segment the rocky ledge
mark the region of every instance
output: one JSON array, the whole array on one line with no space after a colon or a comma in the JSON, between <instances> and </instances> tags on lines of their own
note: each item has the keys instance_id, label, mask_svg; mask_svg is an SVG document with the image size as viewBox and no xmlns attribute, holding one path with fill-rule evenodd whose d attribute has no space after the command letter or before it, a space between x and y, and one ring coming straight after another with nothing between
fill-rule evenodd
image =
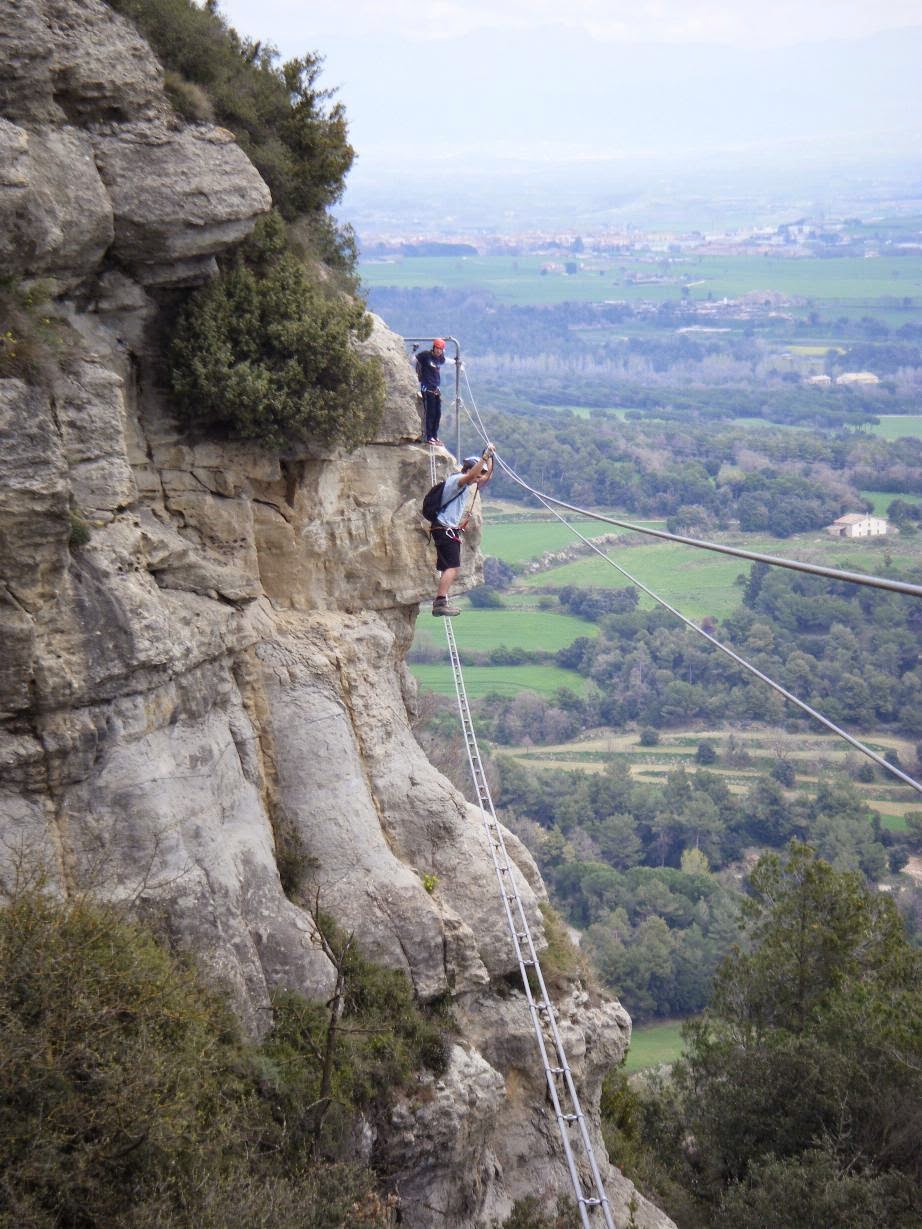
<instances>
[{"instance_id":1,"label":"rocky ledge","mask_svg":"<svg viewBox=\"0 0 922 1229\"><path fill-rule=\"evenodd\" d=\"M523 997L503 981L516 966L478 813L426 760L410 729L416 690L404 663L420 602L433 592L432 556L415 511L428 482L428 455L412 442L419 431L412 374L401 344L378 321L367 347L382 359L389 387L388 409L377 437L355 452L306 450L281 457L240 445L193 441L180 429L158 381L157 324L163 290L210 276L215 256L243 238L270 204L268 190L229 134L208 125L183 126L163 96L161 68L137 32L99 0L8 0L0 33L0 262L15 276L47 279L75 340L61 373L46 387L0 380L0 828L0 871L5 879L38 864L60 894L89 888L149 910L231 990L248 1027L257 1034L269 1024L269 995L279 986L322 997L333 975L307 912L285 894L283 852L310 867L320 900L377 960L406 971L420 996L451 995L459 1032L447 1073L398 1103L384 1136L367 1142L398 1179L407 1225L484 1226L525 1193L567 1191L569 1182L547 1103ZM560 1003L561 1023L596 1136L600 1075L626 1048L631 1023L620 1007L571 989ZM509 834L520 890L538 933L543 885L528 852ZM619 1217L633 1189L606 1164L609 1191ZM634 1224L667 1227L669 1220L641 1198ZM475 527L463 583L480 577ZM74 517L89 539L77 545Z\"/></svg>"}]
</instances>

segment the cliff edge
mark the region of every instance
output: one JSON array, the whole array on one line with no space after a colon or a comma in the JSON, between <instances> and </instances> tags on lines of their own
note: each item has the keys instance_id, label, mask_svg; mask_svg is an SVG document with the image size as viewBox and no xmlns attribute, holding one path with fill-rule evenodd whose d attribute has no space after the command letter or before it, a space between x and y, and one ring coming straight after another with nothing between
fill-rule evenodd
<instances>
[{"instance_id":1,"label":"cliff edge","mask_svg":"<svg viewBox=\"0 0 922 1229\"><path fill-rule=\"evenodd\" d=\"M270 1026L269 995L280 986L323 998L333 979L309 914L285 893L293 862L309 868L322 903L376 961L405 970L420 997L451 996L460 1031L446 1075L399 1102L387 1130L365 1144L397 1182L406 1225L483 1226L526 1193L567 1192L569 1184L522 995L497 986L516 965L478 812L427 762L407 720L416 689L404 663L420 602L433 592L432 555L416 513L429 479L414 400L415 384L401 342L378 321L364 348L382 361L388 388L387 410L376 437L355 452L304 448L281 456L250 446L193 439L178 423L162 380L161 326L178 289L210 277L216 257L244 238L271 204L268 189L228 132L208 124L182 124L163 95L161 67L135 29L99 0L9 0L0 34L0 261L13 278L45 280L69 339L51 379L0 381L0 866L6 883L25 867L40 865L58 894L92 889L151 913L230 990L251 1033ZM596 1128L600 1076L626 1049L631 1023L621 1007L576 988L560 1002L561 1028ZM507 834L537 931L543 884L525 848ZM633 1188L608 1166L605 1179L619 1221ZM641 1199L633 1224L666 1227L669 1219ZM468 584L480 564L469 549ZM90 534L78 545L74 520Z\"/></svg>"}]
</instances>

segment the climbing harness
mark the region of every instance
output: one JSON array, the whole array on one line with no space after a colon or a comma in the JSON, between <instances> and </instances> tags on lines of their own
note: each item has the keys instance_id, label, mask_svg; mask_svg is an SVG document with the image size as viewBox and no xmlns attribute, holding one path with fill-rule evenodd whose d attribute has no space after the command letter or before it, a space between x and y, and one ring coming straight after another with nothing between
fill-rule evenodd
<instances>
[{"instance_id":1,"label":"climbing harness","mask_svg":"<svg viewBox=\"0 0 922 1229\"><path fill-rule=\"evenodd\" d=\"M615 1229L610 1207L602 1182L588 1130L544 978L525 909L515 879L514 871L483 768L469 707L461 665L450 619L444 619L445 627L466 751L520 972L567 1164L577 1201L582 1225L591 1229L590 1210L600 1209L606 1229ZM583 1163L588 1169L588 1177L581 1176L574 1146L581 1150ZM534 992L529 977L530 969L539 988ZM571 1128L576 1125L576 1138L571 1138Z\"/></svg>"}]
</instances>

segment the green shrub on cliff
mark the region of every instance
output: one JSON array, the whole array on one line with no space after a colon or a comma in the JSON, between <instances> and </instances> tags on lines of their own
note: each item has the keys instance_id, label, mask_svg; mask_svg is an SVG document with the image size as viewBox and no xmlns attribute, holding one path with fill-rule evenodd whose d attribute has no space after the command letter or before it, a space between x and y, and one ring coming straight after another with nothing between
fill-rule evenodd
<instances>
[{"instance_id":1,"label":"green shrub on cliff","mask_svg":"<svg viewBox=\"0 0 922 1229\"><path fill-rule=\"evenodd\" d=\"M49 384L57 373L60 359L66 348L66 333L62 323L49 314L51 297L50 288L45 282L35 282L27 287L11 277L0 277L0 378L20 378L28 383Z\"/></svg>"},{"instance_id":2,"label":"green shrub on cliff","mask_svg":"<svg viewBox=\"0 0 922 1229\"><path fill-rule=\"evenodd\" d=\"M214 120L230 129L270 187L275 205L288 221L303 214L320 213L339 198L355 153L348 141L345 113L341 103L332 102L333 91L317 88L323 61L315 52L280 64L275 48L239 36L222 18L213 0L200 7L191 0L108 0L112 7L131 20L145 37L169 73L166 84L175 108L188 120ZM349 264L351 239L348 231L342 236L328 220L323 237L329 250L318 252L328 262ZM188 86L199 87L206 99Z\"/></svg>"},{"instance_id":3,"label":"green shrub on cliff","mask_svg":"<svg viewBox=\"0 0 922 1229\"><path fill-rule=\"evenodd\" d=\"M276 449L311 438L352 448L372 436L384 404L384 382L376 361L356 354L353 341L367 337L371 324L362 304L308 273L307 267L286 248L285 225L276 214L261 220L251 238L226 261L218 278L193 293L178 317L168 352L171 385L187 421L199 427L225 429L230 435Z\"/></svg>"},{"instance_id":4,"label":"green shrub on cliff","mask_svg":"<svg viewBox=\"0 0 922 1229\"><path fill-rule=\"evenodd\" d=\"M330 1229L391 1224L388 1199L377 1192L373 1173L342 1160L358 1107L366 1113L386 1106L389 1090L407 1081L412 1066L441 1066L443 1053L436 1023L417 1007L405 977L370 966L353 950L332 1058L336 1114L328 1117L319 1152L312 1125L330 1011L289 993L275 1003L275 1029L261 1046L246 1043L222 997L205 987L189 963L172 957L143 927L127 922L114 909L82 900L56 901L38 892L23 891L0 912L0 1229L131 1225L133 1229L223 1229L231 1223L273 1229Z\"/></svg>"}]
</instances>

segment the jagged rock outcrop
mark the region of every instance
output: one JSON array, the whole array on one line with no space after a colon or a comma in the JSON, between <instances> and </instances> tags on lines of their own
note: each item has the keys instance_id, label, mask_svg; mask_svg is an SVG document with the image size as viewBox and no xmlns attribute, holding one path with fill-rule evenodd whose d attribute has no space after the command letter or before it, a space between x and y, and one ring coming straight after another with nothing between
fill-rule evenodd
<instances>
[{"instance_id":1,"label":"jagged rock outcrop","mask_svg":"<svg viewBox=\"0 0 922 1229\"><path fill-rule=\"evenodd\" d=\"M242 445L195 441L180 429L159 383L158 324L166 290L209 275L214 256L241 239L269 206L268 190L223 130L176 121L162 92L160 67L135 30L99 0L7 0L0 29L0 262L15 275L50 278L73 340L55 378L41 385L0 379L0 872L6 885L22 866L42 865L54 891L93 888L151 911L230 988L250 1029L266 1029L270 991L280 986L324 996L332 979L309 914L285 895L283 853L311 866L321 900L376 959L405 970L421 996L452 994L460 1032L447 1073L400 1102L375 1148L400 1188L407 1225L485 1226L526 1192L568 1190L521 994L494 985L515 967L478 812L425 760L407 721L415 688L404 663L419 604L433 589L432 556L415 511L428 481L428 458L419 446L412 373L399 342L378 321L365 349L379 354L388 381L388 410L377 437L355 453L308 448L282 457ZM631 1026L620 1007L571 991L561 1004L561 1024L592 1115L602 1069L623 1053ZM509 834L523 898L539 932L540 878L525 849ZM630 1186L605 1167L615 1207L626 1207ZM477 531L469 539L464 583L478 577ZM641 1200L636 1225L667 1226L667 1219ZM73 538L73 517L91 533L82 546Z\"/></svg>"}]
</instances>

